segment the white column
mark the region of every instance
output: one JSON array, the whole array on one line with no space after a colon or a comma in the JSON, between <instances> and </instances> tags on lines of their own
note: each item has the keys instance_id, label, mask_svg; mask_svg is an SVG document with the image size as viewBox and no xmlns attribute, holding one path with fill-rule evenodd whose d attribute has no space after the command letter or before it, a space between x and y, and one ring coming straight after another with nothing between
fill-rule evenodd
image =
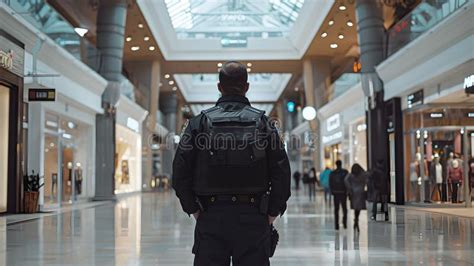
<instances>
[{"instance_id":1,"label":"white column","mask_svg":"<svg viewBox=\"0 0 474 266\"><path fill-rule=\"evenodd\" d=\"M45 119L45 115L44 110L41 103L29 103L28 122L28 147L27 151L28 169L28 176L33 171L40 174L39 175L44 178L44 144L45 138L44 131ZM44 187L42 187L39 192L39 200L40 210L42 210L44 206Z\"/></svg>"}]
</instances>

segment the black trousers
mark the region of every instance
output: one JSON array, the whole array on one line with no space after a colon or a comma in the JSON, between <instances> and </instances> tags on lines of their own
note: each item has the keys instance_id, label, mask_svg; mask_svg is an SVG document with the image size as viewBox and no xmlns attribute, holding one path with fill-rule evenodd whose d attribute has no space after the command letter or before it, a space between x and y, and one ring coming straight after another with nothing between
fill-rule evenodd
<instances>
[{"instance_id":1,"label":"black trousers","mask_svg":"<svg viewBox=\"0 0 474 266\"><path fill-rule=\"evenodd\" d=\"M354 224L357 225L358 225L359 218L361 210L354 210Z\"/></svg>"},{"instance_id":2,"label":"black trousers","mask_svg":"<svg viewBox=\"0 0 474 266\"><path fill-rule=\"evenodd\" d=\"M457 203L458 201L458 194L459 182L452 182L452 203Z\"/></svg>"},{"instance_id":3,"label":"black trousers","mask_svg":"<svg viewBox=\"0 0 474 266\"><path fill-rule=\"evenodd\" d=\"M195 242L193 248L193 252L195 255L194 266L226 266L230 265L231 261L233 266L251 266L260 265L264 266L269 265L269 257L271 245L270 236L270 226L268 222L268 216L261 214L257 206L241 203L235 203L217 202L207 206L207 210L201 213L197 221L195 232Z\"/></svg>"},{"instance_id":4,"label":"black trousers","mask_svg":"<svg viewBox=\"0 0 474 266\"><path fill-rule=\"evenodd\" d=\"M338 229L339 227L339 208L342 207L343 215L342 221L345 228L347 225L347 195L343 194L334 194L334 206L335 224L335 228Z\"/></svg>"}]
</instances>

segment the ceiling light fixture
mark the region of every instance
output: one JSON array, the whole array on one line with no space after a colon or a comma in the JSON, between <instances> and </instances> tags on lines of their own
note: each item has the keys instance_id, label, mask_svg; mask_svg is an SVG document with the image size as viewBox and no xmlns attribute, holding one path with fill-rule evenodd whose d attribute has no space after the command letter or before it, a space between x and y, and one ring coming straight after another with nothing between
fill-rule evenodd
<instances>
[{"instance_id":1,"label":"ceiling light fixture","mask_svg":"<svg viewBox=\"0 0 474 266\"><path fill-rule=\"evenodd\" d=\"M153 46L149 46L149 50L152 51L156 50L155 49L155 47Z\"/></svg>"},{"instance_id":2,"label":"ceiling light fixture","mask_svg":"<svg viewBox=\"0 0 474 266\"><path fill-rule=\"evenodd\" d=\"M247 67L252 67L252 63L248 62L250 63L247 63Z\"/></svg>"},{"instance_id":3,"label":"ceiling light fixture","mask_svg":"<svg viewBox=\"0 0 474 266\"><path fill-rule=\"evenodd\" d=\"M177 91L177 87L175 85L172 89L172 91Z\"/></svg>"},{"instance_id":4,"label":"ceiling light fixture","mask_svg":"<svg viewBox=\"0 0 474 266\"><path fill-rule=\"evenodd\" d=\"M223 64L222 63L218 63L217 65L218 67L222 67Z\"/></svg>"},{"instance_id":5,"label":"ceiling light fixture","mask_svg":"<svg viewBox=\"0 0 474 266\"><path fill-rule=\"evenodd\" d=\"M132 37L131 36L127 36L129 37L126 37L125 41L126 39L126 42L128 42L132 41Z\"/></svg>"},{"instance_id":6,"label":"ceiling light fixture","mask_svg":"<svg viewBox=\"0 0 474 266\"><path fill-rule=\"evenodd\" d=\"M330 44L330 47L333 49L337 48L339 46L335 43L331 43L333 44Z\"/></svg>"},{"instance_id":7,"label":"ceiling light fixture","mask_svg":"<svg viewBox=\"0 0 474 266\"><path fill-rule=\"evenodd\" d=\"M340 5L339 8L339 10L343 11L347 9L348 8L344 5Z\"/></svg>"},{"instance_id":8,"label":"ceiling light fixture","mask_svg":"<svg viewBox=\"0 0 474 266\"><path fill-rule=\"evenodd\" d=\"M138 26L138 28L142 28L140 29L144 28L144 25L141 23L139 23Z\"/></svg>"},{"instance_id":9,"label":"ceiling light fixture","mask_svg":"<svg viewBox=\"0 0 474 266\"><path fill-rule=\"evenodd\" d=\"M141 48L138 46L132 46L131 49L133 51L137 51Z\"/></svg>"},{"instance_id":10,"label":"ceiling light fixture","mask_svg":"<svg viewBox=\"0 0 474 266\"><path fill-rule=\"evenodd\" d=\"M251 68L247 68L247 72L251 72Z\"/></svg>"},{"instance_id":11,"label":"ceiling light fixture","mask_svg":"<svg viewBox=\"0 0 474 266\"><path fill-rule=\"evenodd\" d=\"M297 92L300 90L298 89L300 88L296 87L293 89Z\"/></svg>"},{"instance_id":12,"label":"ceiling light fixture","mask_svg":"<svg viewBox=\"0 0 474 266\"><path fill-rule=\"evenodd\" d=\"M144 41L149 41L150 39L150 37L146 36L144 37Z\"/></svg>"},{"instance_id":13,"label":"ceiling light fixture","mask_svg":"<svg viewBox=\"0 0 474 266\"><path fill-rule=\"evenodd\" d=\"M338 38L342 40L343 38L344 40L344 35L343 34L339 34L338 37Z\"/></svg>"},{"instance_id":14,"label":"ceiling light fixture","mask_svg":"<svg viewBox=\"0 0 474 266\"><path fill-rule=\"evenodd\" d=\"M171 80L167 83L170 85L174 85L174 82L175 81Z\"/></svg>"},{"instance_id":15,"label":"ceiling light fixture","mask_svg":"<svg viewBox=\"0 0 474 266\"><path fill-rule=\"evenodd\" d=\"M74 30L80 37L84 37L87 34L88 30L89 29L79 27L75 27L77 28L74 28Z\"/></svg>"},{"instance_id":16,"label":"ceiling light fixture","mask_svg":"<svg viewBox=\"0 0 474 266\"><path fill-rule=\"evenodd\" d=\"M323 32L321 35L322 38L324 38L328 36L328 33L327 32Z\"/></svg>"},{"instance_id":17,"label":"ceiling light fixture","mask_svg":"<svg viewBox=\"0 0 474 266\"><path fill-rule=\"evenodd\" d=\"M335 23L334 20L330 20L328 23L329 26L335 25L333 24Z\"/></svg>"},{"instance_id":18,"label":"ceiling light fixture","mask_svg":"<svg viewBox=\"0 0 474 266\"><path fill-rule=\"evenodd\" d=\"M346 24L348 25L346 26L352 27L354 25L352 21L350 20L348 20Z\"/></svg>"},{"instance_id":19,"label":"ceiling light fixture","mask_svg":"<svg viewBox=\"0 0 474 266\"><path fill-rule=\"evenodd\" d=\"M165 79L169 79L170 78L170 74L166 74L164 75Z\"/></svg>"}]
</instances>

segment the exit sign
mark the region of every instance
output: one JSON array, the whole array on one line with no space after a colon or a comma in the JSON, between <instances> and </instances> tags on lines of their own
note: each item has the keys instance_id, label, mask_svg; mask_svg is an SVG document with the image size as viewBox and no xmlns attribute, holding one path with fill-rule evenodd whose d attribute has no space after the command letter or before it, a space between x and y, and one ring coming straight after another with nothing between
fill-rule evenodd
<instances>
[{"instance_id":1,"label":"exit sign","mask_svg":"<svg viewBox=\"0 0 474 266\"><path fill-rule=\"evenodd\" d=\"M28 91L28 101L32 102L49 101L55 101L56 99L56 93L55 89L51 88L43 88L39 89L35 88L30 88Z\"/></svg>"}]
</instances>

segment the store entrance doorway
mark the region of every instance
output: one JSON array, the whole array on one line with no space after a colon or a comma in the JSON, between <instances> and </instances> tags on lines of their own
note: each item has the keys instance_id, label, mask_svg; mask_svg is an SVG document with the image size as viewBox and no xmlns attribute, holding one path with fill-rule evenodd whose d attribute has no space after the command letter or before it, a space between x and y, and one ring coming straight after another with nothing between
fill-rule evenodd
<instances>
[{"instance_id":1,"label":"store entrance doorway","mask_svg":"<svg viewBox=\"0 0 474 266\"><path fill-rule=\"evenodd\" d=\"M69 142L60 135L56 133L49 132L45 134L44 176L45 178L44 195L45 205L52 208L61 206L63 204L72 204L76 199L76 189L77 181L74 175L77 173L76 164L74 160L75 156L75 149Z\"/></svg>"}]
</instances>

